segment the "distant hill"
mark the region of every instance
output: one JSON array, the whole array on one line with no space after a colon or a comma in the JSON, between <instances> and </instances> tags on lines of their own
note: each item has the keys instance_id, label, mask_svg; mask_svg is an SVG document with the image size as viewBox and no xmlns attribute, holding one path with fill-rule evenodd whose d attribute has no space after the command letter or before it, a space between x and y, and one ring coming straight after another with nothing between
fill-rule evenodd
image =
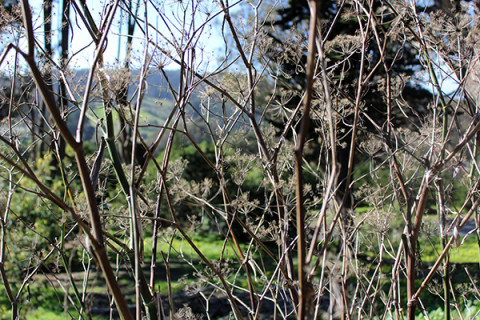
<instances>
[{"instance_id":1,"label":"distant hill","mask_svg":"<svg viewBox=\"0 0 480 320\"><path fill-rule=\"evenodd\" d=\"M166 77L170 84L175 90L179 88L180 80L180 70L166 70L164 75L159 71L150 74L147 78L147 84L141 107L140 130L143 138L150 141L156 135L175 106L175 102L171 93ZM76 100L80 103L83 98L83 91L86 85L89 69L80 69L74 71L70 78L69 84L72 89L77 95ZM5 76L0 76L0 115L0 119L4 117L8 114L8 104L10 92L10 79ZM199 118L198 113L194 109L201 113L201 108L202 98L200 94L202 92L201 87L194 90L189 100L190 105L186 110L187 117L194 120ZM97 123L90 118L85 124L84 131L84 140L91 141L95 139L95 135L101 135L100 131L96 133L97 127ZM135 92L137 88L139 76L139 70L133 70L130 76L132 85L129 91L129 97L133 106L136 102ZM75 106L70 105L70 112L68 118L68 126L74 133L77 127L79 112ZM206 131L203 125L196 126L192 125L190 128L192 134L198 142L204 139ZM94 99L91 105L97 117L102 118L103 112L100 100L96 103ZM112 82L114 82L116 77L123 76L116 71L107 69L107 73L111 75ZM227 116L232 114L235 108L227 103L225 113ZM219 117L211 116L209 121L216 121L223 116L223 110L217 110ZM28 91L17 86L19 93ZM58 92L58 87L54 84L54 90ZM94 89L98 84L94 83Z\"/></svg>"},{"instance_id":2,"label":"distant hill","mask_svg":"<svg viewBox=\"0 0 480 320\"><path fill-rule=\"evenodd\" d=\"M146 91L142 101L140 123L142 127L140 130L144 139L149 139L151 135L156 133L159 129L155 127L163 125L174 106L175 101L168 87L168 83L164 75L160 71L147 76L147 82ZM132 85L129 91L129 99L131 99L131 104L135 106L136 100L135 92L137 88L139 76L139 70L133 70L130 75ZM81 89L85 87L89 71L88 69L80 69L75 72L74 81L77 88ZM179 88L180 80L179 70L166 70L165 72L171 86L175 89ZM84 139L89 140L94 138L96 124L89 120L85 127L85 132ZM69 126L71 130L75 130L77 123L78 112L73 112L69 117ZM195 108L200 108L201 100L198 95L192 95L190 102ZM99 103L97 107L99 111L95 113L100 117L103 112ZM151 126L146 127L147 124Z\"/></svg>"}]
</instances>

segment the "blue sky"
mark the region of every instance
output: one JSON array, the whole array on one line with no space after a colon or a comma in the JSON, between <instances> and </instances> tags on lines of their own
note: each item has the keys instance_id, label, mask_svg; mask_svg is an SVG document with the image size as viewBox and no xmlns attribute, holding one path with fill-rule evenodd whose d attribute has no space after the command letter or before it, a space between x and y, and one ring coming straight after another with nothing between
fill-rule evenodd
<instances>
[{"instance_id":1,"label":"blue sky","mask_svg":"<svg viewBox=\"0 0 480 320\"><path fill-rule=\"evenodd\" d=\"M150 40L165 48L169 48L166 40L181 42L180 30L193 25L197 28L208 18L207 11L212 16L221 11L214 0L193 1L198 5L194 20L192 16L192 7L183 7L184 3L190 5L191 1L165 0L155 4L157 8L150 1L148 7L148 22L159 31L155 32L151 27L149 36ZM223 14L220 15L208 23L202 32L195 47L198 62L204 70L213 70L219 64L218 57L224 54L223 50L224 46L221 31ZM89 68L93 60L95 47L87 30L80 18L76 17L74 9L71 13L72 26L70 55L74 54L69 65L70 69L83 68ZM104 56L106 65L111 66L124 60L126 51L126 25L121 23L121 19L127 15L120 8L116 10L115 19L109 32L108 43ZM31 0L30 4L33 10L33 16L37 38L40 44L43 45L43 13L42 6L43 0ZM62 13L61 1L54 0L53 17L53 47L57 49L60 41L59 30L59 19ZM105 0L85 0L98 26L101 22L104 9L111 1ZM144 51L144 36L137 25L135 35L133 55L135 60L140 61ZM457 84L452 80L446 80L442 86L447 93L456 90ZM138 15L143 21L144 13L144 8L142 4L138 10ZM169 69L177 69L178 65L173 63L165 67ZM437 70L439 78L444 79L449 77ZM140 68L140 62L132 62L132 68ZM0 70L5 70L10 67L5 62L0 68ZM25 48L25 43L20 42L20 47ZM58 62L58 50L54 59ZM13 53L8 60L13 61ZM154 46L150 46L152 53ZM162 35L167 38L162 40ZM171 54L176 55L174 50ZM143 27L143 22L139 23Z\"/></svg>"},{"instance_id":2,"label":"blue sky","mask_svg":"<svg viewBox=\"0 0 480 320\"><path fill-rule=\"evenodd\" d=\"M197 29L207 18L207 12L216 13L220 10L213 0L200 1L193 20L191 7L183 7L182 1L172 0L165 1L157 1L156 8L150 2L148 6L148 20L150 25L156 28L160 32L154 32L153 28L150 29L149 40L167 47L166 40L181 42L181 37L179 30L193 26ZM70 55L74 54L69 65L71 69L80 68L89 68L94 58L94 44L82 20L75 15L75 11L71 9L71 20L73 29L71 30ZM127 30L126 23L119 23L127 16L119 7L115 14L115 18L108 35L108 42L104 56L106 65L112 65L119 61L124 61L126 50L126 36ZM223 47L223 41L218 27L221 23L221 15L210 22L203 30L198 40L196 47L204 52L203 63L209 63L209 69L216 64L216 57L215 53ZM35 30L38 41L43 47L43 12L41 0L29 1L32 8ZM57 49L60 41L60 25L59 20L62 13L61 1L55 0L53 11L53 47ZM112 1L98 0L85 0L96 23L100 25L104 9ZM144 44L144 36L137 25L134 37L134 57L143 56ZM143 21L145 12L142 4L138 11L138 15ZM13 36L5 36L3 40L4 44L13 40ZM20 47L25 49L25 42L20 40ZM174 63L166 68L179 68ZM58 50L57 50L54 59L58 61ZM9 67L5 64L0 67L4 69ZM14 60L12 54L9 60ZM162 40L162 35L167 38ZM191 3L189 0L183 3ZM137 66L133 62L133 67Z\"/></svg>"}]
</instances>

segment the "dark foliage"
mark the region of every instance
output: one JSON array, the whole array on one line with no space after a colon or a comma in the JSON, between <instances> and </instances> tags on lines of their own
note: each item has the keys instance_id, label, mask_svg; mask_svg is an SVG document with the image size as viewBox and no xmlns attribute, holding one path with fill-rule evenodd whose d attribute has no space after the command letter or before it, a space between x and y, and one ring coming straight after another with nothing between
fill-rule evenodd
<instances>
[{"instance_id":1,"label":"dark foliage","mask_svg":"<svg viewBox=\"0 0 480 320\"><path fill-rule=\"evenodd\" d=\"M387 71L399 90L394 97L404 106L404 112L420 121L426 110L428 99L432 95L429 91L413 82L409 81L409 77L419 70L421 65L416 49L404 40L394 16L377 0L373 9L377 18L379 39L369 38L366 43L363 77L373 72L372 76L365 83L361 93L360 108L359 129L365 133L372 132L377 135L384 135L387 118L387 102L385 98L385 80ZM361 44L358 36L361 32L354 10L343 2L329 1L322 1L320 10L325 53L327 60L327 67L331 83L330 87L337 118L341 119L337 124L337 138L339 144L337 148L337 162L340 166L338 182L345 182L347 174L348 161L354 116L353 110L358 89L358 82L362 59ZM300 103L302 90L305 86L305 67L299 69L298 62L306 64L306 45L298 58L293 56L281 65L283 75L279 81L283 90L294 94L284 108L292 110ZM290 0L287 6L277 11L279 17L272 23L281 32L269 34L275 41L277 50L282 50L283 46L281 34L292 29L301 30L300 26L307 23L310 15L307 1ZM319 161L321 138L318 133L321 129L313 118L310 128L310 145L308 159L315 162ZM390 120L390 125L399 126L403 125L405 117L397 107ZM282 132L285 119L270 117L269 120ZM386 42L384 57L379 50L377 41ZM386 71L381 64L383 58L392 68ZM339 191L341 196L346 186L342 185ZM322 104L314 107L321 112ZM355 158L363 156L357 153ZM272 56L279 53L272 51ZM317 92L316 98L321 98ZM350 48L345 50L345 45ZM377 130L382 127L383 131ZM351 50L353 45L355 50ZM392 41L393 36L396 40Z\"/></svg>"}]
</instances>

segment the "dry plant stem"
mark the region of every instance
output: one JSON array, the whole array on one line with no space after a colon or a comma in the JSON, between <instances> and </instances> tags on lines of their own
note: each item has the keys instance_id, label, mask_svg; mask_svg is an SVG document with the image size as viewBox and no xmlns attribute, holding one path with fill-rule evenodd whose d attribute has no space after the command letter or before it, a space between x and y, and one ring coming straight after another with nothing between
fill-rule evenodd
<instances>
[{"instance_id":1,"label":"dry plant stem","mask_svg":"<svg viewBox=\"0 0 480 320\"><path fill-rule=\"evenodd\" d=\"M178 220L175 213L167 185L164 185L167 202L170 212L173 221L169 221L181 234L191 247L197 254L200 258L207 266L219 279L229 299L231 305L236 315L239 320L243 320L243 317L237 304L235 298L232 294L230 289L220 270L217 269L205 256L202 252L195 244L190 238L183 228L178 224ZM161 179L166 179L163 175Z\"/></svg>"},{"instance_id":2,"label":"dry plant stem","mask_svg":"<svg viewBox=\"0 0 480 320\"><path fill-rule=\"evenodd\" d=\"M372 302L370 308L369 318L373 318L375 312L376 315L377 311L375 309L375 303L377 299L381 299L377 293L381 292L379 290L382 285L382 279L381 277L383 273L381 269L381 265L382 267L384 263L383 260L383 249L384 245L383 244L384 238L384 234L382 234L382 242L380 250L380 255L378 265L378 274L376 288L374 288L375 292L375 294L373 297Z\"/></svg>"},{"instance_id":3,"label":"dry plant stem","mask_svg":"<svg viewBox=\"0 0 480 320\"><path fill-rule=\"evenodd\" d=\"M174 130L171 131L169 136L167 142L164 153L164 156L161 169L158 171L161 175L160 178L160 182L158 187L157 206L156 204L155 218L159 218L160 214L162 196L164 192L165 188L165 184L164 175L168 167L169 162L173 144L173 140L175 136L175 129L177 125L180 118L180 112L178 111L173 127ZM155 292L155 283L156 265L157 257L158 235L160 224L159 220L155 220L153 228L152 245L152 255L150 279L150 288ZM164 130L161 132L165 132Z\"/></svg>"},{"instance_id":4,"label":"dry plant stem","mask_svg":"<svg viewBox=\"0 0 480 320\"><path fill-rule=\"evenodd\" d=\"M116 280L116 278L108 258L103 240L103 235L101 227L101 220L95 201L95 197L89 177L89 172L83 153L83 149L79 148L75 153L75 157L78 167L82 185L86 193L91 222L94 232L94 238L91 239L98 262L104 274L108 286L115 300L115 303L122 318L126 320L128 319L132 319L128 306Z\"/></svg>"},{"instance_id":5,"label":"dry plant stem","mask_svg":"<svg viewBox=\"0 0 480 320\"><path fill-rule=\"evenodd\" d=\"M321 38L322 33L320 17L318 15L316 25L318 37L316 37L316 45L318 53L318 57L321 70L322 83L324 94L325 104L325 108L327 112L329 130L331 166L326 190L324 195L324 199L319 215L318 221L312 239L310 248L306 260L307 266L311 262L322 225L326 212L327 206L331 198L332 191L334 187L337 173L336 153L336 134L335 121L333 113L332 101L326 68L325 54L323 48L323 42ZM313 276L316 268L312 268L309 278ZM335 23L336 19L332 22Z\"/></svg>"},{"instance_id":6,"label":"dry plant stem","mask_svg":"<svg viewBox=\"0 0 480 320\"><path fill-rule=\"evenodd\" d=\"M21 52L27 63L32 73L33 78L52 117L61 134L73 150L75 154L75 159L84 192L85 192L93 233L92 243L100 266L105 276L107 284L115 299L116 304L120 314L123 319L132 319L128 306L116 280L113 270L107 256L103 240L102 227L100 216L98 210L92 185L89 176L89 170L83 152L82 144L76 141L61 116L54 99L51 91L49 91L35 62L34 57L34 38L30 8L27 0L22 0L22 6L23 20L26 28L28 45L28 54Z\"/></svg>"},{"instance_id":7,"label":"dry plant stem","mask_svg":"<svg viewBox=\"0 0 480 320\"><path fill-rule=\"evenodd\" d=\"M134 265L135 279L136 313L137 320L141 320L142 316L141 307L142 294L141 296L141 282L140 278L142 277L141 262L143 259L143 238L141 238L142 227L138 220L138 213L135 183L135 167L137 143L138 127L146 75L149 61L148 56L148 41L145 41L144 56L142 66L140 73L141 75L139 82L139 91L138 89L132 140L131 167L131 179L129 187L131 215L131 228L133 232L134 257L135 261ZM149 315L151 319L152 315L156 319L157 311ZM146 23L148 23L147 16L147 10L145 7L145 15ZM145 39L148 40L148 28L145 34ZM146 300L146 304L152 302Z\"/></svg>"},{"instance_id":8,"label":"dry plant stem","mask_svg":"<svg viewBox=\"0 0 480 320\"><path fill-rule=\"evenodd\" d=\"M411 202L405 185L403 176L395 154L396 150L392 147L391 138L391 134L390 125L391 124L387 123L387 136L386 147L388 152L391 153L390 159L391 163L391 167L395 175L396 179L400 186L401 191L404 198L406 210L406 216L404 216L406 224L405 230L411 230ZM403 237L397 252L394 266L392 269L392 279L391 277L392 285L392 292L394 301L393 302L396 314L397 319L400 317L399 312L400 296L397 292L396 288L400 289L399 288L397 279L400 266L401 255L404 248L407 248L407 244L403 242ZM388 113L390 114L391 105L388 103ZM405 254L407 260L407 255L407 249L405 249ZM391 173L392 177L393 173Z\"/></svg>"},{"instance_id":9,"label":"dry plant stem","mask_svg":"<svg viewBox=\"0 0 480 320\"><path fill-rule=\"evenodd\" d=\"M352 186L351 186L353 166L356 144L357 130L359 114L364 82L363 81L363 74L365 66L365 62L366 46L368 39L367 35L369 30L372 17L372 12L369 13L367 24L367 28L368 29L364 30L361 24L361 19L359 18L360 29L362 38L361 61L359 72L358 81L358 85L356 94L354 114L354 121L352 127L352 136L351 138L349 155L347 179L346 184L345 183L346 188L343 202L345 202L345 199L350 196ZM373 11L373 5L371 9Z\"/></svg>"},{"instance_id":10,"label":"dry plant stem","mask_svg":"<svg viewBox=\"0 0 480 320\"><path fill-rule=\"evenodd\" d=\"M326 267L327 256L325 251L322 256L318 256L318 263L319 265L321 259L322 266L325 266L321 268L320 280L318 286L319 290L317 290L317 301L316 308L315 317L317 317L320 306L320 300L324 293L325 288L326 270L327 272L325 265ZM323 226L322 230L323 235L326 235L326 218L324 215L323 222Z\"/></svg>"},{"instance_id":11,"label":"dry plant stem","mask_svg":"<svg viewBox=\"0 0 480 320\"><path fill-rule=\"evenodd\" d=\"M11 304L12 309L11 318L16 319L17 317L18 303L14 295L8 278L6 272L4 262L5 264L6 250L7 222L9 218L10 208L15 190L16 185L13 181L13 168L8 170L8 194L3 215L0 220L0 274L8 298ZM16 80L16 73L18 61L18 53L15 51L14 66L14 75L11 81L11 86L9 104L8 121L10 144L15 144L12 128L12 114L14 91Z\"/></svg>"},{"instance_id":12,"label":"dry plant stem","mask_svg":"<svg viewBox=\"0 0 480 320\"><path fill-rule=\"evenodd\" d=\"M102 90L103 100L106 119L106 135L105 139L116 176L123 192L129 203L130 216L132 216L131 196L130 185L124 172L118 152L115 143L114 127L111 101L107 92L108 82L106 76L103 70L103 58L101 55L97 62L100 66L98 72L100 80L100 86ZM150 317L155 317L156 313L155 308L155 301L149 288L141 268L137 268L139 273L135 279L139 279L139 281L141 288L142 297ZM134 245L133 225L131 231L131 243ZM130 261L134 269L137 262L135 259ZM134 250L135 255L136 250Z\"/></svg>"},{"instance_id":13,"label":"dry plant stem","mask_svg":"<svg viewBox=\"0 0 480 320\"><path fill-rule=\"evenodd\" d=\"M408 308L408 319L414 319L415 313L415 307L418 297L415 293L415 245L418 238L422 222L422 218L425 210L425 206L428 194L429 185L432 180L446 164L449 161L463 148L480 129L480 123L474 124L473 122L468 129L466 134L454 148L445 158L440 160L430 169L425 174L417 198L418 200L416 206L411 211L415 210L415 220L410 229L407 221L406 232L402 237L403 244L405 249L407 264L407 296L409 297ZM447 249L450 245L450 241L445 247Z\"/></svg>"},{"instance_id":14,"label":"dry plant stem","mask_svg":"<svg viewBox=\"0 0 480 320\"><path fill-rule=\"evenodd\" d=\"M453 285L451 281L451 279L449 279L449 287L451 290L451 294L453 302L454 305L458 315L459 315L460 320L464 320L462 313L463 310L460 310L460 305L456 297L455 291ZM471 319L470 316L469 319ZM450 317L450 312L449 315Z\"/></svg>"},{"instance_id":15,"label":"dry plant stem","mask_svg":"<svg viewBox=\"0 0 480 320\"><path fill-rule=\"evenodd\" d=\"M364 83L363 80L365 64L366 44L368 39L367 35L369 32L372 16L373 5L371 7L366 24L366 30L363 28L360 17L358 17L360 32L361 32L362 40L361 58L358 80L358 85L356 95L354 114L354 121L352 127L352 134L350 146L348 165L348 170L346 178L345 189L341 207L343 207L350 196L352 185L351 187L352 174L354 163L358 122L360 109L360 106ZM346 295L346 286L347 286L349 250L347 242L347 238L349 237L346 227L347 220L342 221L345 237L343 244L343 254L342 281L342 295L345 311L343 316L350 320L350 315L348 311L348 299Z\"/></svg>"},{"instance_id":16,"label":"dry plant stem","mask_svg":"<svg viewBox=\"0 0 480 320\"><path fill-rule=\"evenodd\" d=\"M450 239L446 244L442 252L434 265L415 294L411 296L411 303L415 304L419 296L433 276L443 260L446 254L448 254L449 249L455 239L455 235L452 235ZM477 209L480 205L480 199L478 199L472 206L470 210L462 220L456 227L460 230L465 225L468 220ZM469 202L473 197L473 193L470 193L459 212L459 214L464 211L466 207ZM473 190L476 190L480 183L480 179L476 184Z\"/></svg>"},{"instance_id":17,"label":"dry plant stem","mask_svg":"<svg viewBox=\"0 0 480 320\"><path fill-rule=\"evenodd\" d=\"M239 261L245 271L247 277L248 289L249 290L251 307L252 313L257 307L256 298L257 294L255 290L249 267L249 260L250 258L247 250L247 258L243 253L238 240L233 230L233 224L236 220L240 220L237 213L237 210L233 204L232 198L228 189L227 188L227 181L224 174L224 167L221 165L223 161L221 151L216 152L217 156L217 165L214 166L199 147L187 133L187 135L192 142L192 143L208 164L216 171L222 191L222 195L224 199L224 209L227 213L229 207L233 208L234 212L231 220L229 222L229 215L225 215L225 220L229 229L228 232L232 238ZM217 148L221 150L225 141L223 138L221 143Z\"/></svg>"},{"instance_id":18,"label":"dry plant stem","mask_svg":"<svg viewBox=\"0 0 480 320\"><path fill-rule=\"evenodd\" d=\"M250 296L251 307L252 313L256 308L256 301L255 297L257 296L251 276L250 270L248 262L249 257L244 255L241 248L238 240L232 228L234 221L239 219L236 210L234 209L232 220L229 221L229 217L227 214L225 218L228 228L228 232L232 238L237 255L238 255L239 261L246 273L247 279L248 288ZM217 175L219 179L222 190L222 195L224 199L224 209L226 213L229 207L234 207L232 204L232 199L227 188L227 182L224 177L223 166L218 166L221 167L217 170ZM207 158L200 149L200 154L209 162L208 158ZM193 145L199 149L197 144Z\"/></svg>"},{"instance_id":19,"label":"dry plant stem","mask_svg":"<svg viewBox=\"0 0 480 320\"><path fill-rule=\"evenodd\" d=\"M156 218L155 220L167 222L172 225L181 233L183 237L197 254L200 258L207 266L211 270L216 274L222 284L225 291L229 299L231 305L238 319L243 320L243 317L239 309L235 298L232 294L229 288L227 283L219 270L212 265L211 263L198 248L183 229L178 223L178 220L175 213L168 188L168 186L164 183L162 183L163 188L165 191L166 198L169 210L172 217L172 221L165 220L160 218ZM158 172L161 176L162 181L166 181L165 179L164 172ZM173 135L174 131L172 131L171 138L172 139L168 139L173 142ZM166 152L166 157L167 157L164 161L170 159Z\"/></svg>"},{"instance_id":20,"label":"dry plant stem","mask_svg":"<svg viewBox=\"0 0 480 320\"><path fill-rule=\"evenodd\" d=\"M314 307L314 291L312 285L308 281L307 277L306 252L305 225L305 213L303 192L303 154L310 118L310 110L313 93L313 82L316 64L315 58L316 54L317 19L318 13L318 0L309 1L311 12L309 31L309 37L307 61L307 85L304 103L303 115L300 132L295 149L296 205L297 240L298 262L298 279L299 283L298 300L298 308L297 319L301 320L310 319L313 315Z\"/></svg>"},{"instance_id":21,"label":"dry plant stem","mask_svg":"<svg viewBox=\"0 0 480 320\"><path fill-rule=\"evenodd\" d=\"M248 99L251 108L248 112L242 105L241 109L245 112L249 119L260 149L262 158L266 163L265 167L268 171L269 177L273 185L274 191L276 197L278 214L281 226L280 230L281 236L281 245L283 251L287 250L289 241L288 236L288 220L289 222L288 212L285 207L285 201L280 186L280 181L276 166L276 160L272 158L255 117L255 102L254 91L255 85L253 79L252 69L253 67L251 63L248 59L239 40L236 30L230 17L229 10L222 0L219 2L222 7L227 22L233 37L237 50L241 57L247 71L248 77L249 92ZM288 274L287 283L291 282L293 278L293 259L288 251L285 260L285 268ZM298 299L298 293L291 288L292 299L296 302ZM231 100L238 106L240 103ZM254 50L254 45L251 49Z\"/></svg>"},{"instance_id":22,"label":"dry plant stem","mask_svg":"<svg viewBox=\"0 0 480 320\"><path fill-rule=\"evenodd\" d=\"M418 238L423 216L428 193L429 179L430 180L428 171L423 179L418 196L415 210L415 222L410 227L411 218L411 214L407 222L406 231L402 236L402 240L405 250L405 255L407 267L407 296L408 300L407 307L407 318L410 320L415 320L415 311L417 302L413 297L415 290L415 272L416 242Z\"/></svg>"},{"instance_id":23,"label":"dry plant stem","mask_svg":"<svg viewBox=\"0 0 480 320\"><path fill-rule=\"evenodd\" d=\"M81 296L79 292L78 288L74 280L73 275L71 269L71 264L67 260L65 253L64 245L66 237L65 232L65 224L63 224L62 229L60 241L60 246L58 250L62 260L63 265L67 274L70 285L73 288L74 294L80 305L80 309L78 309L77 305L71 301L76 311L80 314L80 318L84 318L84 314L81 310L85 309L84 301ZM68 290L66 290L66 297L68 294ZM71 232L74 229L72 228Z\"/></svg>"},{"instance_id":24,"label":"dry plant stem","mask_svg":"<svg viewBox=\"0 0 480 320\"><path fill-rule=\"evenodd\" d=\"M82 141L83 129L87 110L89 102L89 98L91 91L91 87L93 82L94 74L96 68L99 61L103 59L104 46L106 42L108 33L109 30L114 18L116 10L118 6L119 0L117 0L110 8L109 14L107 19L106 28L102 29L102 34L96 34L97 36L94 40L100 36L99 41L95 41L96 45L95 55L89 74L86 87L80 114L79 116L77 130L76 135L76 139L79 143ZM102 64L99 65L103 68Z\"/></svg>"},{"instance_id":25,"label":"dry plant stem","mask_svg":"<svg viewBox=\"0 0 480 320\"><path fill-rule=\"evenodd\" d=\"M475 281L472 277L469 271L468 272L468 267L465 267L464 269L467 275L468 276L474 290L478 298L480 296L480 292L476 284L475 285Z\"/></svg>"},{"instance_id":26,"label":"dry plant stem","mask_svg":"<svg viewBox=\"0 0 480 320\"><path fill-rule=\"evenodd\" d=\"M7 276L4 264L5 260L6 238L6 226L8 219L10 209L10 205L13 197L15 186L13 180L12 169L8 170L9 174L9 178L8 195L7 200L5 206L5 211L2 218L1 217L0 226L1 231L0 238L0 273L5 290L8 298L11 304L12 309L11 318L13 319L17 319L17 312L18 304L17 300L14 295L11 287L10 282Z\"/></svg>"},{"instance_id":27,"label":"dry plant stem","mask_svg":"<svg viewBox=\"0 0 480 320\"><path fill-rule=\"evenodd\" d=\"M433 277L436 271L440 266L444 258L448 253L450 248L456 239L454 235L452 235L449 240L446 244L442 252L435 263L430 271L420 286L411 299L416 302L422 292ZM478 208L480 205L480 198L472 205L472 207L466 215L458 225L459 231L468 221L468 220Z\"/></svg>"},{"instance_id":28,"label":"dry plant stem","mask_svg":"<svg viewBox=\"0 0 480 320\"><path fill-rule=\"evenodd\" d=\"M440 229L441 243L442 249L445 247L447 234L446 231L446 219L445 196L445 191L443 182L440 178L435 184L437 188L437 206L439 221ZM450 291L449 258L449 254L447 254L444 261L443 272L444 300L445 320L450 320L451 317L450 312Z\"/></svg>"},{"instance_id":29,"label":"dry plant stem","mask_svg":"<svg viewBox=\"0 0 480 320\"><path fill-rule=\"evenodd\" d=\"M14 62L14 74L11 80L10 96L8 108L8 123L9 133L10 143L14 143L13 129L12 122L12 116L14 99L15 85L17 80L18 58L18 51L15 51ZM0 61L0 66L2 63L3 57ZM9 172L9 176L11 176L11 172ZM17 46L18 44L18 38L17 40ZM11 178L10 180L9 184L11 182ZM10 187L9 190L11 190Z\"/></svg>"},{"instance_id":30,"label":"dry plant stem","mask_svg":"<svg viewBox=\"0 0 480 320\"><path fill-rule=\"evenodd\" d=\"M28 283L30 283L31 282L33 277L37 274L40 268L44 266L45 262L48 261L53 254L54 253L59 250L58 244L54 244L53 247L49 252L42 260L38 262L37 266L30 272L26 275L21 284L14 299L15 303L15 305L11 307L13 308L14 306L15 310L12 310L12 320L17 320L19 315L15 314L19 312L17 310L18 308L18 301L20 301L21 296ZM66 235L67 238L76 228L76 226L74 226Z\"/></svg>"},{"instance_id":31,"label":"dry plant stem","mask_svg":"<svg viewBox=\"0 0 480 320\"><path fill-rule=\"evenodd\" d=\"M165 264L166 272L166 278L168 289L168 297L169 305L170 319L173 319L173 316L175 312L174 310L173 297L171 281L171 275L169 262L170 252L170 250L167 258L165 255L162 250L161 253L163 260ZM172 242L171 240L169 251L171 247L171 243L172 243L174 238L172 236Z\"/></svg>"},{"instance_id":32,"label":"dry plant stem","mask_svg":"<svg viewBox=\"0 0 480 320\"><path fill-rule=\"evenodd\" d=\"M386 141L385 145L388 152L391 154L390 159L391 164L390 168L392 179L392 181L395 181L393 176L395 173L395 177L400 187L405 203L406 211L408 217L411 211L410 206L411 201L405 185L403 176L400 169L395 152L398 149L392 147L391 136L392 136L391 125L391 115L392 111L391 98L390 75L389 68L384 61L384 65L387 75L387 106ZM393 303L396 315L396 319L399 319L399 296L396 289L398 283L396 280L398 276L398 270L404 243L401 241L395 261L395 265L392 269L392 277L391 279L392 283L390 292L393 294ZM407 218L404 214L404 219L408 225L411 218Z\"/></svg>"},{"instance_id":33,"label":"dry plant stem","mask_svg":"<svg viewBox=\"0 0 480 320\"><path fill-rule=\"evenodd\" d=\"M155 218L153 229L152 259L151 264L150 283L150 287L154 292L157 255L158 238L160 209L162 196L166 188L164 176L168 167L174 139L179 121L182 115L182 110L178 96L170 83L166 74L162 71L168 84L169 88L172 93L176 103L174 108L170 114L169 118L165 122L165 124L160 131L151 149L152 153L158 145L174 115L176 115L166 145L162 164L161 168L157 168L161 176L158 188L157 204L155 214ZM154 159L153 157L149 157L140 174L137 183L140 183L147 166L150 159Z\"/></svg>"}]
</instances>

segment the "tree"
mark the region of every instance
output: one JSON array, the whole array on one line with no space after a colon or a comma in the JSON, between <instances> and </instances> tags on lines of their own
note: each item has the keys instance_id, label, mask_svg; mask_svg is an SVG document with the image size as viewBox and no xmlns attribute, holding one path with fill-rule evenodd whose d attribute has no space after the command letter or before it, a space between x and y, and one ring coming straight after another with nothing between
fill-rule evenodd
<instances>
[{"instance_id":1,"label":"tree","mask_svg":"<svg viewBox=\"0 0 480 320\"><path fill-rule=\"evenodd\" d=\"M324 31L325 55L328 62L326 68L330 71L331 94L334 101L334 107L339 119L337 126L338 135L337 160L339 167L338 179L339 183L338 192L340 201L347 192L347 187L350 147L352 139L352 127L355 120L352 110L357 95L361 97L362 111L358 120L360 132L367 136L369 132L375 132L388 121L397 126L406 122L401 114L387 114L387 102L382 95L387 72L391 82L401 77L408 79L422 66L415 49L410 43L402 43L401 39L389 40L396 26L389 15L394 15L377 2L372 9L378 20L384 22L378 25L378 39L369 39L365 49L368 55L362 56L359 35L362 30L355 16L348 13L353 9L345 2L339 5L332 1L323 1L320 6L320 17ZM278 9L278 16L272 23L277 32L271 34L278 49L271 52L272 57L279 56L278 51L284 50L290 56L282 58L279 85L292 97L282 107L292 111L302 99L302 90L305 86L305 76L306 50L299 52L285 49L283 36L291 37L296 32L301 32L310 15L310 9L307 1L289 1L287 6ZM425 113L425 106L428 102L429 91L412 81L403 81L400 92L396 93L406 104L408 114L415 112L421 115ZM314 118L310 126L311 160L320 161L319 134L321 123ZM357 80L362 72L370 77L362 85L362 92L358 92ZM346 209L353 209L352 197L346 196L344 201ZM272 122L282 128L285 120L274 116ZM388 70L379 64L383 61L392 66ZM383 41L385 48L379 47L378 41ZM357 152L353 150L353 159L357 158ZM307 36L299 34L301 39ZM317 98L321 99L321 92Z\"/></svg>"},{"instance_id":2,"label":"tree","mask_svg":"<svg viewBox=\"0 0 480 320\"><path fill-rule=\"evenodd\" d=\"M27 87L25 79L21 79L21 77L9 77L8 73L2 71L0 74L0 86L1 90L0 101L0 119L5 119L10 113L11 109L8 96L13 95L17 96L15 100L19 103L26 100L21 98L22 94L26 91ZM2 38L6 35L15 33L13 30L18 27L18 25L21 20L19 14L18 5L12 1L0 1L0 35ZM17 83L17 86L12 86L13 81ZM17 89L11 92L13 87ZM15 75L15 72L11 73Z\"/></svg>"},{"instance_id":3,"label":"tree","mask_svg":"<svg viewBox=\"0 0 480 320\"><path fill-rule=\"evenodd\" d=\"M422 67L415 46L401 38L402 29L395 30L398 26L394 13L382 2L376 1L357 8L354 3L327 1L322 1L319 7L319 18L323 32L322 36L330 97L336 120L335 128L336 152L335 158L324 158L322 146L333 148L324 141L326 128L322 118L326 117L322 110L326 92L319 90L312 91L316 102L313 107L308 138L310 153L308 159L314 163L336 161L337 178L338 184L334 182L335 195L339 204L343 209L341 216L344 239L347 243L354 228L353 212L357 204L353 198L353 172L357 169L355 165L363 162L365 158L358 149L359 144L373 135L382 135L388 144L391 127L411 126L412 119L418 123L427 110L430 92L414 81L407 81ZM296 38L305 39L307 30L303 27L310 18L309 1L288 1L288 5L279 9L277 18L271 23L274 27L271 34L278 49L271 51L272 60L278 63L275 58L280 56L282 60L279 64L279 85L291 98L280 107L285 109L283 119L274 115L272 121L282 130L291 113L301 104L306 84L306 49L300 51L285 44L285 39L296 33ZM369 10L369 19L376 21L373 25L362 26L358 15L352 14L357 10ZM404 105L404 110L388 107L395 99ZM348 242L344 247L346 258L352 253ZM385 90L392 90L392 86L396 88L396 92L389 91L385 96ZM347 286L345 277L343 287ZM278 52L283 51L287 53L282 55ZM411 119L406 121L405 114Z\"/></svg>"},{"instance_id":4,"label":"tree","mask_svg":"<svg viewBox=\"0 0 480 320\"><path fill-rule=\"evenodd\" d=\"M132 129L132 124L126 121L129 117L129 115L124 113L130 109L128 105L130 103L128 98L130 81L129 76L126 76L123 80L117 93L116 99L118 104L117 109L119 111L120 127L120 133L119 137L120 147L120 153L122 158L125 163L130 163L132 157L131 153L132 147L132 138L133 134ZM130 0L126 9L127 30L126 49L126 53L124 59L123 72L127 75L129 75L130 71L131 56L133 48L134 30L135 32L136 23L135 18L139 12L140 4L139 2L135 4ZM139 147L143 146L139 143ZM142 154L143 158L146 155ZM123 22L119 25L122 26ZM129 13L134 13L133 15Z\"/></svg>"}]
</instances>

